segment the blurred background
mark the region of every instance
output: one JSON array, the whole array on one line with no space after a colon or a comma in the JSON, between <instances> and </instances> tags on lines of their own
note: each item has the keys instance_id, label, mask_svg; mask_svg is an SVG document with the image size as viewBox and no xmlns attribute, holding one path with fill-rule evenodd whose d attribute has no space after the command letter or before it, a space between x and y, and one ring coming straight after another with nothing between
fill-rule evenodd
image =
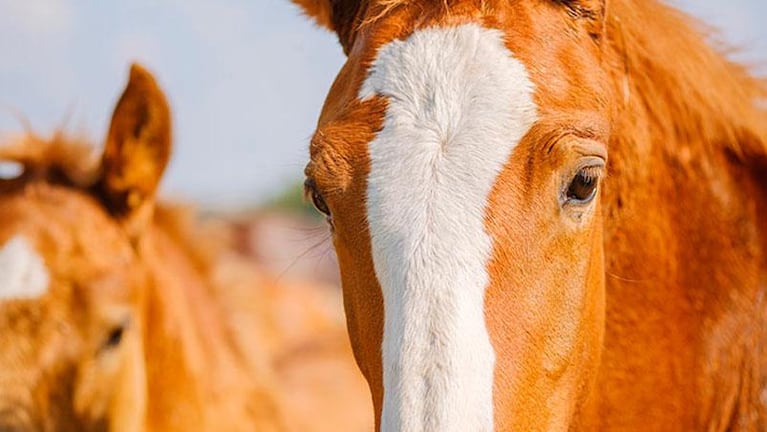
<instances>
[{"instance_id":1,"label":"blurred background","mask_svg":"<svg viewBox=\"0 0 767 432\"><path fill-rule=\"evenodd\" d=\"M0 134L23 130L21 118L42 135L60 128L87 135L99 144L106 133L111 110L126 80L130 61L141 61L153 71L169 96L175 120L175 154L163 185L164 195L197 203L206 210L234 214L243 238L243 248L270 261L278 272L292 266L333 280L334 267L322 224L302 217L300 186L307 145L326 92L344 59L335 36L313 25L287 0L133 0L129 2L69 0L0 0ZM767 60L767 0L735 0L725 3L715 0L675 0L671 2L722 31L712 37L735 49L732 57L753 64L760 73L767 70L758 60ZM299 211L294 216L275 216L275 212L252 211L266 207ZM317 259L302 262L302 254Z\"/></svg>"}]
</instances>

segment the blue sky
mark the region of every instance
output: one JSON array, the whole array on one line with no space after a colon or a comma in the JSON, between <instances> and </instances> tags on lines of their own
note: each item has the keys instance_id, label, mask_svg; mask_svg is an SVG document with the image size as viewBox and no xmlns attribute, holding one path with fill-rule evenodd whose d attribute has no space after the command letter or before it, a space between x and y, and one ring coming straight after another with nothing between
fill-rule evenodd
<instances>
[{"instance_id":1,"label":"blue sky","mask_svg":"<svg viewBox=\"0 0 767 432\"><path fill-rule=\"evenodd\" d=\"M22 113L40 133L47 133L66 123L69 130L87 133L98 145L105 135L111 110L125 82L129 63L137 59L153 70L169 96L174 113L176 146L174 157L164 184L165 195L195 200L211 206L231 206L263 200L288 183L301 177L308 141L328 87L344 60L334 36L310 24L288 0L132 0L128 2L72 0L0 0L0 133L19 131L21 127L14 112ZM724 41L741 49L739 58L754 62L767 59L767 0L734 0L726 3L714 0L676 0L671 2L721 29Z\"/></svg>"}]
</instances>

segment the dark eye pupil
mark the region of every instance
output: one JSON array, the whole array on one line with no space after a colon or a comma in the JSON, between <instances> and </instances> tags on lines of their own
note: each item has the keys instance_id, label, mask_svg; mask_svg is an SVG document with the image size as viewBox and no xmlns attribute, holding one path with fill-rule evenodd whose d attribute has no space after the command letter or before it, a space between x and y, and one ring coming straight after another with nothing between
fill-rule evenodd
<instances>
[{"instance_id":1,"label":"dark eye pupil","mask_svg":"<svg viewBox=\"0 0 767 432\"><path fill-rule=\"evenodd\" d=\"M112 330L109 335L105 344L105 347L109 348L114 347L120 344L124 333L124 328L121 326Z\"/></svg>"},{"instance_id":2,"label":"dark eye pupil","mask_svg":"<svg viewBox=\"0 0 767 432\"><path fill-rule=\"evenodd\" d=\"M316 191L312 191L312 200L315 207L318 211L324 214L329 216L330 212L328 207L323 198Z\"/></svg>"},{"instance_id":3,"label":"dark eye pupil","mask_svg":"<svg viewBox=\"0 0 767 432\"><path fill-rule=\"evenodd\" d=\"M583 171L579 171L568 187L567 194L567 199L569 200L585 202L591 200L595 194L597 183L597 178Z\"/></svg>"}]
</instances>

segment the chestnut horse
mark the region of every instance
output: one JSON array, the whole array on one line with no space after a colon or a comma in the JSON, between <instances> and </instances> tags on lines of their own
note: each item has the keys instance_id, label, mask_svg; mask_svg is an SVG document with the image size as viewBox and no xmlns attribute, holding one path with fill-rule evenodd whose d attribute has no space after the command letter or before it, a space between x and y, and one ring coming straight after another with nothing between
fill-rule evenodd
<instances>
[{"instance_id":1,"label":"chestnut horse","mask_svg":"<svg viewBox=\"0 0 767 432\"><path fill-rule=\"evenodd\" d=\"M331 88L311 142L306 191L329 222L340 263L348 328L358 364L369 383L380 431L767 430L767 118L767 85L708 46L693 20L655 0L296 0L318 23L335 31L348 58Z\"/></svg>"},{"instance_id":2,"label":"chestnut horse","mask_svg":"<svg viewBox=\"0 0 767 432\"><path fill-rule=\"evenodd\" d=\"M17 163L20 168L0 181L0 347L0 431L98 431L283 430L268 369L258 370L245 361L223 316L214 306L213 293L192 255L173 235L168 218L155 217L154 194L171 153L170 112L164 96L152 77L140 67L134 66L126 89L115 110L101 164L84 150L59 137L48 141L30 136L0 147L0 160L6 166Z\"/></svg>"}]
</instances>

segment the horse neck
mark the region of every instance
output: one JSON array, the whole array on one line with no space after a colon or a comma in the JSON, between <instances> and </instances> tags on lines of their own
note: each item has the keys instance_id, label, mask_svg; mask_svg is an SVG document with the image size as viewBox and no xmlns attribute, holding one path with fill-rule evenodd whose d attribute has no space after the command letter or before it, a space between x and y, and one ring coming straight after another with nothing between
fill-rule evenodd
<instances>
[{"instance_id":1,"label":"horse neck","mask_svg":"<svg viewBox=\"0 0 767 432\"><path fill-rule=\"evenodd\" d=\"M610 149L610 173L604 191L606 282L607 296L605 349L598 387L601 410L637 414L637 418L624 417L621 424L636 424L651 429L674 423L681 428L698 429L706 425L741 421L750 408L752 425L767 426L767 413L760 399L767 366L767 320L765 316L767 281L767 233L762 216L767 209L767 180L763 171L767 144L767 115L755 105L767 92L763 84L707 46L684 18L655 2L643 2L640 8L631 0L615 0L610 24L611 46L607 49L616 67L613 73L618 106ZM609 429L615 425L607 415L593 422ZM665 28L674 28L674 40L664 42Z\"/></svg>"},{"instance_id":2,"label":"horse neck","mask_svg":"<svg viewBox=\"0 0 767 432\"><path fill-rule=\"evenodd\" d=\"M210 280L195 264L189 254L161 228L156 227L147 240L144 257L149 269L151 282L145 295L144 310L144 345L148 385L148 423L156 425L156 430L207 429L237 430L253 428L254 423L269 431L277 421L270 387L266 380L268 373L249 369L234 341L234 336L221 314Z\"/></svg>"}]
</instances>

